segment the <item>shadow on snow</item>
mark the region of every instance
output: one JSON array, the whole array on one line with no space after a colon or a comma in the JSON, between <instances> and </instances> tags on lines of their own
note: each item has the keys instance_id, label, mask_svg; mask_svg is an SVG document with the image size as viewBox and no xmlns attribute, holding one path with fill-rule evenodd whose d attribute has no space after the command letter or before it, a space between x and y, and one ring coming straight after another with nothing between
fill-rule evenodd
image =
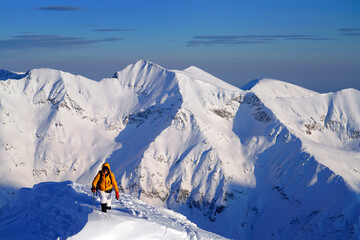
<instances>
[{"instance_id":1,"label":"shadow on snow","mask_svg":"<svg viewBox=\"0 0 360 240\"><path fill-rule=\"evenodd\" d=\"M88 220L88 216L92 211L93 198L85 193L76 192L72 186L72 181L67 181L63 182L46 182L35 185L32 189L28 188L21 188L14 202L11 206L7 205L0 210L0 233L1 239L65 239L76 234L82 230Z\"/></svg>"}]
</instances>

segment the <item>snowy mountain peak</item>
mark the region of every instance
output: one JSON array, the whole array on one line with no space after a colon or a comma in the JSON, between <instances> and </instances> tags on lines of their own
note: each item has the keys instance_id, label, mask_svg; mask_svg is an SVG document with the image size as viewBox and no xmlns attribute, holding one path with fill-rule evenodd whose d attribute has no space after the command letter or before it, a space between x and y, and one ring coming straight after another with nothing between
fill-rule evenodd
<instances>
[{"instance_id":1,"label":"snowy mountain peak","mask_svg":"<svg viewBox=\"0 0 360 240\"><path fill-rule=\"evenodd\" d=\"M33 69L22 77L8 72L2 72L3 79L0 83L0 205L4 204L14 189L45 181L71 180L78 183L89 184L103 163L108 162L122 191L152 204L170 208L181 213L201 227L234 239L295 239L321 238L338 239L340 235L355 239L360 236L360 206L359 202L360 182L360 108L360 92L352 89L326 94L319 94L292 84L270 79L255 80L244 87L244 91L230 85L196 67L191 67L184 70L168 70L147 60L141 60L116 73L114 77L97 82L72 74L50 69Z\"/></svg>"},{"instance_id":2,"label":"snowy mountain peak","mask_svg":"<svg viewBox=\"0 0 360 240\"><path fill-rule=\"evenodd\" d=\"M183 70L183 72L192 73L196 74L196 73L200 75L201 74L207 74L211 75L210 74L199 68L195 66L191 66ZM214 77L213 75L212 77Z\"/></svg>"},{"instance_id":3,"label":"snowy mountain peak","mask_svg":"<svg viewBox=\"0 0 360 240\"><path fill-rule=\"evenodd\" d=\"M47 81L47 82L60 80L62 77L62 72L59 70L52 69L48 68L40 68L38 69L31 69L31 70L27 72L27 76L30 78L35 80L39 82L43 82Z\"/></svg>"},{"instance_id":4,"label":"snowy mountain peak","mask_svg":"<svg viewBox=\"0 0 360 240\"><path fill-rule=\"evenodd\" d=\"M122 76L123 76L130 73L134 74L143 73L145 74L154 69L162 70L166 70L163 67L159 66L159 65L147 60L140 60L136 62L129 65L122 70L115 73L113 77L114 78L122 78Z\"/></svg>"},{"instance_id":5,"label":"snowy mountain peak","mask_svg":"<svg viewBox=\"0 0 360 240\"><path fill-rule=\"evenodd\" d=\"M293 84L273 79L264 78L262 79L256 79L243 86L241 89L244 90L250 90L256 94L260 97L279 98L292 97L300 97L317 95L318 93L301 87Z\"/></svg>"},{"instance_id":6,"label":"snowy mountain peak","mask_svg":"<svg viewBox=\"0 0 360 240\"><path fill-rule=\"evenodd\" d=\"M170 81L174 78L174 74L158 65L146 60L141 60L137 62L129 65L121 71L115 73L114 76L122 85L135 89L137 89L137 91L144 92L147 94L153 89L165 84L166 81Z\"/></svg>"},{"instance_id":7,"label":"snowy mountain peak","mask_svg":"<svg viewBox=\"0 0 360 240\"><path fill-rule=\"evenodd\" d=\"M191 66L181 71L185 74L190 77L194 79L199 80L212 85L215 86L228 90L233 91L239 91L239 89L229 84L218 78L199 68L194 66Z\"/></svg>"}]
</instances>

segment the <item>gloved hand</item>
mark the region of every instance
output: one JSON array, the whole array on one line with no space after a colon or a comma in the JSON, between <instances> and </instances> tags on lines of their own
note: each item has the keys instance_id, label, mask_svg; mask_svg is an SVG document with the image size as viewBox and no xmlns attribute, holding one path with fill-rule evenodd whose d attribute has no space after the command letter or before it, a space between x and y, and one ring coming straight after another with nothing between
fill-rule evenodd
<instances>
[{"instance_id":1,"label":"gloved hand","mask_svg":"<svg viewBox=\"0 0 360 240\"><path fill-rule=\"evenodd\" d=\"M91 190L94 194L96 190L94 187L93 188L92 186Z\"/></svg>"},{"instance_id":2,"label":"gloved hand","mask_svg":"<svg viewBox=\"0 0 360 240\"><path fill-rule=\"evenodd\" d=\"M119 192L116 192L116 200L119 200Z\"/></svg>"}]
</instances>

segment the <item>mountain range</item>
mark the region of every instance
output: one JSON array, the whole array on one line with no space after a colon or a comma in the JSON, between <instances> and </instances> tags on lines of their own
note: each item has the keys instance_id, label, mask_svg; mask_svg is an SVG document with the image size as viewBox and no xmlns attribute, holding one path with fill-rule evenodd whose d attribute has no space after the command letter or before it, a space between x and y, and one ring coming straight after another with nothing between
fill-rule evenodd
<instances>
[{"instance_id":1,"label":"mountain range","mask_svg":"<svg viewBox=\"0 0 360 240\"><path fill-rule=\"evenodd\" d=\"M149 61L141 60L99 82L54 69L34 69L22 74L0 69L0 196L0 204L4 206L12 201L21 187L30 187L41 182L70 180L79 184L89 185L103 163L108 161L122 192L142 200L154 206L165 207L182 214L201 228L231 239L358 239L360 235L360 92L355 89L345 89L337 92L322 94L288 83L271 79L261 79L252 81L240 89L225 82L194 66L181 70L169 70Z\"/></svg>"}]
</instances>

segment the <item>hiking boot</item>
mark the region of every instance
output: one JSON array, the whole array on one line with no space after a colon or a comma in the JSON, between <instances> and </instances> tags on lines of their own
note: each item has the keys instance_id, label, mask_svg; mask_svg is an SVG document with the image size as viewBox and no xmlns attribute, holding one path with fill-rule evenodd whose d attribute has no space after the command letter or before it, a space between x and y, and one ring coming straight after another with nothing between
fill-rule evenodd
<instances>
[{"instance_id":1,"label":"hiking boot","mask_svg":"<svg viewBox=\"0 0 360 240\"><path fill-rule=\"evenodd\" d=\"M106 204L101 204L101 207L103 212L107 212L107 208Z\"/></svg>"}]
</instances>

